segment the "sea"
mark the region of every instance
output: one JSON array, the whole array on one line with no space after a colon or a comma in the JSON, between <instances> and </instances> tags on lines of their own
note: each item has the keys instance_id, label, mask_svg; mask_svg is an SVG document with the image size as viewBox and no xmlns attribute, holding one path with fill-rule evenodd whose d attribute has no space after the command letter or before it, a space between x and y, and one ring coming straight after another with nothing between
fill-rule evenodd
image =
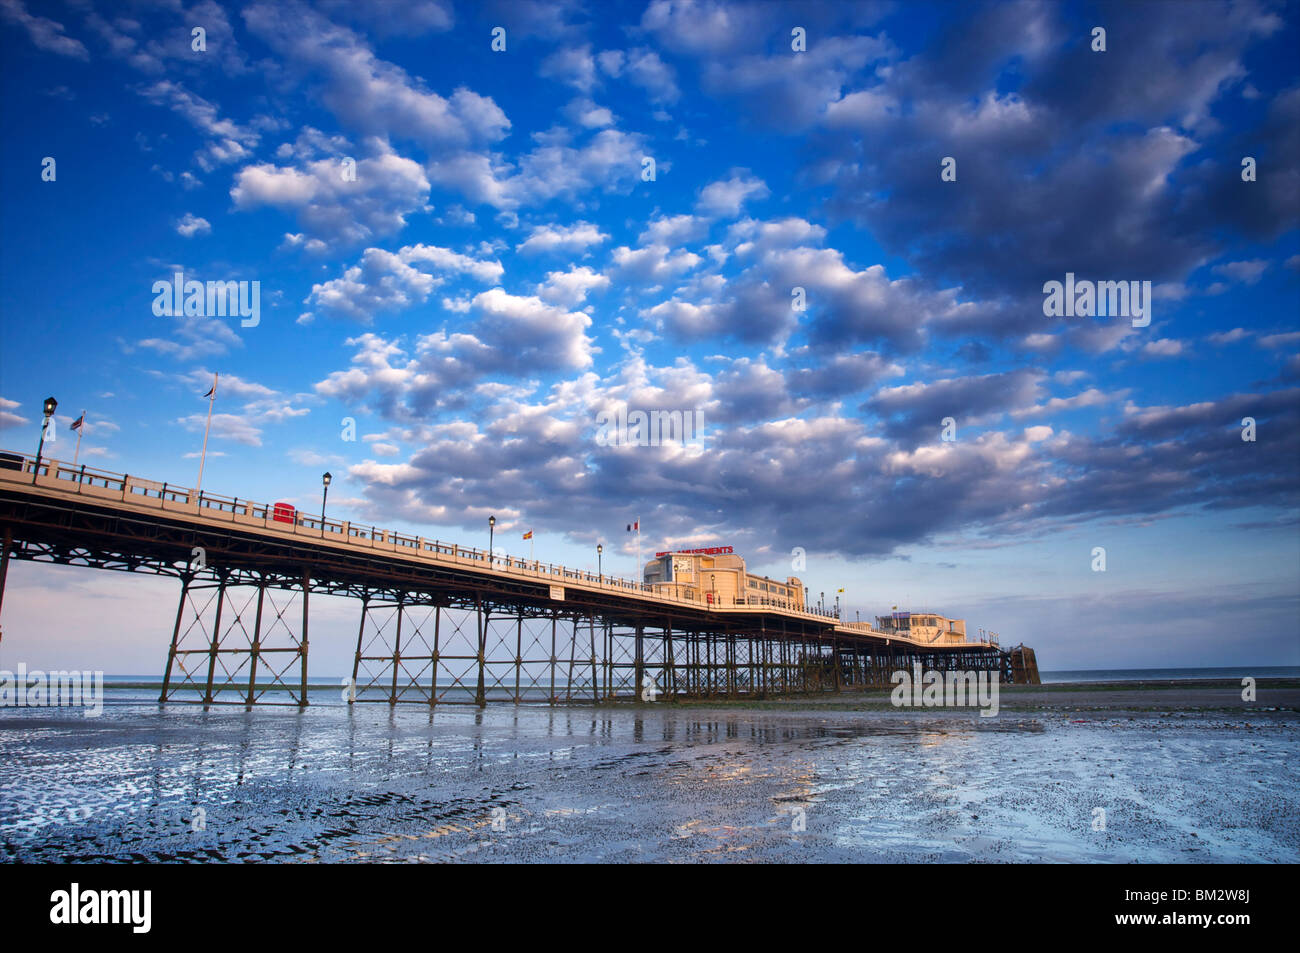
<instances>
[{"instance_id":1,"label":"sea","mask_svg":"<svg viewBox=\"0 0 1300 953\"><path fill-rule=\"evenodd\" d=\"M1044 671L1039 673L1042 684L1160 681L1190 681L1210 679L1273 678L1300 678L1300 666L1239 666L1233 667L1123 669ZM104 675L105 689L116 687L117 698L156 697L157 689L134 688L134 686L161 686L161 680L157 673L132 675ZM317 704L317 694L327 688L340 688L338 704L345 704L341 696L341 689L345 680L343 676L326 679L315 677L309 679L312 703ZM557 684L563 686L563 678L557 680ZM334 703L327 699L324 703Z\"/></svg>"}]
</instances>

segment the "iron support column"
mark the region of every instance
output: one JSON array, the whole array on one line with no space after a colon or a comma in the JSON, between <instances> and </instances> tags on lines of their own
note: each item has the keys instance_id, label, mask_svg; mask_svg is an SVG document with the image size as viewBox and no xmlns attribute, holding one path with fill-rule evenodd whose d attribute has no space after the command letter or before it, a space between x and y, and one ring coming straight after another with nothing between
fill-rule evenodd
<instances>
[{"instance_id":1,"label":"iron support column","mask_svg":"<svg viewBox=\"0 0 1300 953\"><path fill-rule=\"evenodd\" d=\"M181 575L182 589L178 606L175 624L166 664L163 684L159 699L160 703L167 701L173 664L176 658L180 627L188 594L188 589L194 577L191 573L186 572Z\"/></svg>"},{"instance_id":2,"label":"iron support column","mask_svg":"<svg viewBox=\"0 0 1300 953\"><path fill-rule=\"evenodd\" d=\"M310 576L309 571L305 571L303 577L302 602L302 636L300 644L301 667L300 674L300 695L299 706L304 707L308 705L308 659L309 635L308 631Z\"/></svg>"}]
</instances>

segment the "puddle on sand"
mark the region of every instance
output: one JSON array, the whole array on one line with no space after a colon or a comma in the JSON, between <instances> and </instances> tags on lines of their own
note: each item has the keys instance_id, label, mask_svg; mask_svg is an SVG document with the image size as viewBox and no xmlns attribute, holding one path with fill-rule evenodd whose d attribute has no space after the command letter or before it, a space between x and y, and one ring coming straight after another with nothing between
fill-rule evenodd
<instances>
[{"instance_id":1,"label":"puddle on sand","mask_svg":"<svg viewBox=\"0 0 1300 953\"><path fill-rule=\"evenodd\" d=\"M212 710L141 703L109 705L98 720L53 709L0 713L0 861L660 861L1293 861L1300 852L1299 720L1286 713L1236 718L1213 714L1167 719L1119 714L1076 724L1064 715L929 713L497 707L486 710L324 706L307 709ZM1105 810L1105 830L1095 830L1097 807Z\"/></svg>"}]
</instances>

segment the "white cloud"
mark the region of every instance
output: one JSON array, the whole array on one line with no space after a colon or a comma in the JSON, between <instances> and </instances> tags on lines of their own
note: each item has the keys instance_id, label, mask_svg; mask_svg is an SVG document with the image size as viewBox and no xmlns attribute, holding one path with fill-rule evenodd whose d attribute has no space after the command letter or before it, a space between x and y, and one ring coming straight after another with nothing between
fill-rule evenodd
<instances>
[{"instance_id":1,"label":"white cloud","mask_svg":"<svg viewBox=\"0 0 1300 953\"><path fill-rule=\"evenodd\" d=\"M568 272L554 271L548 273L544 282L538 285L537 292L538 296L549 303L570 307L574 307L584 302L591 291L607 289L610 284L610 279L586 266L572 268Z\"/></svg>"},{"instance_id":2,"label":"white cloud","mask_svg":"<svg viewBox=\"0 0 1300 953\"><path fill-rule=\"evenodd\" d=\"M1213 272L1226 277L1234 281L1252 285L1257 283L1269 265L1268 261L1260 259L1222 263L1213 267Z\"/></svg>"},{"instance_id":3,"label":"white cloud","mask_svg":"<svg viewBox=\"0 0 1300 953\"><path fill-rule=\"evenodd\" d=\"M251 128L221 117L216 106L171 80L161 80L140 90L141 94L152 103L170 108L188 121L208 138L207 144L196 154L195 159L206 172L219 165L248 159L260 141L260 134Z\"/></svg>"},{"instance_id":4,"label":"white cloud","mask_svg":"<svg viewBox=\"0 0 1300 953\"><path fill-rule=\"evenodd\" d=\"M520 157L514 166L505 163L499 156L468 152L433 159L426 165L431 181L462 193L471 201L489 204L500 209L512 210L524 205L537 205L556 198L572 199L592 190L629 193L640 180L642 158L646 153L646 137L605 127L581 145L572 145L565 130L555 130L534 150Z\"/></svg>"},{"instance_id":5,"label":"white cloud","mask_svg":"<svg viewBox=\"0 0 1300 953\"><path fill-rule=\"evenodd\" d=\"M299 323L309 323L318 312L368 325L378 313L402 310L424 302L433 290L445 283L447 275L466 275L484 283L500 280L505 270L499 262L476 259L441 247L420 244L401 248L395 253L372 247L365 250L359 263L346 269L342 276L313 286L304 304L313 309L300 316ZM428 271L416 266L428 266Z\"/></svg>"},{"instance_id":6,"label":"white cloud","mask_svg":"<svg viewBox=\"0 0 1300 953\"><path fill-rule=\"evenodd\" d=\"M627 56L625 74L630 81L644 89L653 103L674 103L680 96L673 69L662 60L657 53L646 48L638 48L628 51Z\"/></svg>"},{"instance_id":7,"label":"white cloud","mask_svg":"<svg viewBox=\"0 0 1300 953\"><path fill-rule=\"evenodd\" d=\"M176 231L184 237L188 238L198 234L207 234L211 232L211 224L205 219L187 212L177 224Z\"/></svg>"},{"instance_id":8,"label":"white cloud","mask_svg":"<svg viewBox=\"0 0 1300 953\"><path fill-rule=\"evenodd\" d=\"M553 79L566 83L587 94L591 92L597 81L597 73L596 62L592 55L590 44L579 47L562 46L543 61L539 72L542 77Z\"/></svg>"},{"instance_id":9,"label":"white cloud","mask_svg":"<svg viewBox=\"0 0 1300 953\"><path fill-rule=\"evenodd\" d=\"M355 178L345 178L341 157L308 162L299 167L279 167L267 162L241 169L230 194L236 209L247 210L269 206L293 212L306 237L318 243L314 251L357 244L397 233L405 227L409 213L425 210L430 184L420 164L389 151L356 162Z\"/></svg>"},{"instance_id":10,"label":"white cloud","mask_svg":"<svg viewBox=\"0 0 1300 953\"><path fill-rule=\"evenodd\" d=\"M85 46L79 41L65 35L65 29L63 25L47 18L33 15L28 12L21 0L0 0L0 12L8 22L17 24L25 29L31 42L39 49L82 60L89 60L89 55Z\"/></svg>"},{"instance_id":11,"label":"white cloud","mask_svg":"<svg viewBox=\"0 0 1300 953\"><path fill-rule=\"evenodd\" d=\"M474 308L483 315L478 334L491 346L500 349L514 367L527 373L528 367L582 369L592 364L591 344L584 332L592 320L580 312L568 312L543 302L539 297L511 295L499 288L483 292L474 298Z\"/></svg>"},{"instance_id":12,"label":"white cloud","mask_svg":"<svg viewBox=\"0 0 1300 953\"><path fill-rule=\"evenodd\" d=\"M687 214L681 214L668 217L662 216L652 219L637 239L640 244L659 244L674 247L702 238L707 233L709 224L707 219Z\"/></svg>"},{"instance_id":13,"label":"white cloud","mask_svg":"<svg viewBox=\"0 0 1300 953\"><path fill-rule=\"evenodd\" d=\"M426 89L403 69L376 57L360 36L302 5L257 3L242 13L249 29L296 68L321 78L320 101L346 126L366 136L415 141L431 150L463 149L494 142L505 136L512 124L493 100L462 86L447 97Z\"/></svg>"},{"instance_id":14,"label":"white cloud","mask_svg":"<svg viewBox=\"0 0 1300 953\"><path fill-rule=\"evenodd\" d=\"M157 319L172 322L170 328L174 339L154 337L139 341L137 346L169 356L181 361L187 361L224 354L234 347L243 347L243 340L223 319L212 317L182 316Z\"/></svg>"},{"instance_id":15,"label":"white cloud","mask_svg":"<svg viewBox=\"0 0 1300 953\"><path fill-rule=\"evenodd\" d=\"M1182 342L1176 339L1159 339L1145 344L1141 350L1144 355L1155 358L1177 357L1184 352L1184 346Z\"/></svg>"},{"instance_id":16,"label":"white cloud","mask_svg":"<svg viewBox=\"0 0 1300 953\"><path fill-rule=\"evenodd\" d=\"M749 200L766 198L770 194L767 186L763 181L749 174L748 170L736 169L731 172L729 178L711 183L703 188L696 206L697 212L712 217L726 217L733 218L739 215L744 204Z\"/></svg>"},{"instance_id":17,"label":"white cloud","mask_svg":"<svg viewBox=\"0 0 1300 953\"><path fill-rule=\"evenodd\" d=\"M532 254L557 251L571 253L584 251L588 248L602 243L610 237L601 231L598 226L584 221L580 221L568 226L558 226L544 225L535 227L527 239L518 245L516 250L524 254Z\"/></svg>"},{"instance_id":18,"label":"white cloud","mask_svg":"<svg viewBox=\"0 0 1300 953\"><path fill-rule=\"evenodd\" d=\"M649 283L659 283L679 276L696 267L703 259L695 253L683 250L673 255L665 244L653 244L642 248L634 250L626 246L617 247L612 253L613 269L621 280L631 280Z\"/></svg>"},{"instance_id":19,"label":"white cloud","mask_svg":"<svg viewBox=\"0 0 1300 953\"><path fill-rule=\"evenodd\" d=\"M1216 345L1220 346L1237 342L1250 336L1251 332L1239 327L1226 332L1215 333L1208 336L1207 340Z\"/></svg>"},{"instance_id":20,"label":"white cloud","mask_svg":"<svg viewBox=\"0 0 1300 953\"><path fill-rule=\"evenodd\" d=\"M612 126L616 120L610 109L598 105L588 98L580 98L572 101L565 107L565 113L571 121L587 129L597 129Z\"/></svg>"}]
</instances>

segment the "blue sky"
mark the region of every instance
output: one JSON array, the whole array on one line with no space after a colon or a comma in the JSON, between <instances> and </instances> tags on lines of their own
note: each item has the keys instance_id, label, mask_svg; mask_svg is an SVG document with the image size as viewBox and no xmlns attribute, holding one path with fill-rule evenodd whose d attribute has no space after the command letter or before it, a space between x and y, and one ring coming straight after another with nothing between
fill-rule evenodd
<instances>
[{"instance_id":1,"label":"blue sky","mask_svg":"<svg viewBox=\"0 0 1300 953\"><path fill-rule=\"evenodd\" d=\"M604 541L607 569L632 575L635 552L623 526L639 517L646 550L729 543L759 571L785 577L798 546L812 593L845 587L849 614L926 606L1037 647L1044 668L1300 663L1300 94L1296 5L1269 2L1104 4L410 3L0 2L6 148L0 156L0 445L34 451L43 397L60 399L57 457L72 457L71 419L88 411L81 463L193 485L211 374L222 375L203 485L211 492L318 507L321 471L332 471L330 514L481 546L489 512L498 515L498 542L520 553L532 528L538 557L594 569L594 544ZM5 647L32 662L148 672L160 665L175 593L164 583L19 564L5 602ZM1045 317L1043 284L1066 276L1152 283L1152 319ZM153 285L180 270L192 279L260 282L261 320L155 315ZM697 446L599 446L596 415L618 408L701 412L705 433ZM324 658L343 667L354 610L342 605ZM1255 442L1240 439L1245 416L1258 422ZM1106 573L1091 570L1097 546L1107 549ZM943 158L956 159L956 181L941 179Z\"/></svg>"}]
</instances>

